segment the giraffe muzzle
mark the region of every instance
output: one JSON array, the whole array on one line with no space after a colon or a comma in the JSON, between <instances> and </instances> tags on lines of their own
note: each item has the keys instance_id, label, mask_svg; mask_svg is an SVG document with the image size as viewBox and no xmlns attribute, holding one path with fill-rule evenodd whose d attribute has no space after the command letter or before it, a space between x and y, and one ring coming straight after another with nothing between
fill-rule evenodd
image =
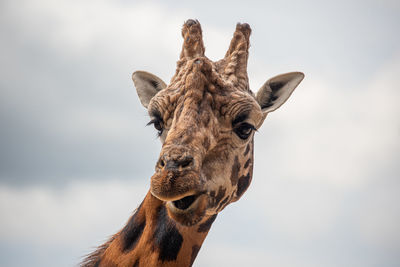
<instances>
[{"instance_id":1,"label":"giraffe muzzle","mask_svg":"<svg viewBox=\"0 0 400 267\"><path fill-rule=\"evenodd\" d=\"M189 226L194 224L201 220L205 214L208 202L208 196L201 185L198 172L193 170L187 171L172 171L164 168L163 170L154 174L151 180L151 188L150 190L153 196L165 202L169 216L177 222L183 225Z\"/></svg>"},{"instance_id":2,"label":"giraffe muzzle","mask_svg":"<svg viewBox=\"0 0 400 267\"><path fill-rule=\"evenodd\" d=\"M200 190L201 186L200 186L197 172L193 171L183 171L185 172L164 170L154 174L151 179L151 193L156 197L163 201L173 201L181 199L187 196L199 194L203 190Z\"/></svg>"}]
</instances>

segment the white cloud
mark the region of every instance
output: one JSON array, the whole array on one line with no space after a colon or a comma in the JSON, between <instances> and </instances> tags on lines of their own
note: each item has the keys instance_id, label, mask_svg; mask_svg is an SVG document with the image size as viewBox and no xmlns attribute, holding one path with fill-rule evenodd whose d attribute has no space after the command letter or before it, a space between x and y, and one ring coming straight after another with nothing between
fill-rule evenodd
<instances>
[{"instance_id":1,"label":"white cloud","mask_svg":"<svg viewBox=\"0 0 400 267\"><path fill-rule=\"evenodd\" d=\"M88 247L93 246L98 242L105 239L110 235L118 231L143 199L147 191L147 183L129 182L118 182L110 180L105 182L75 182L64 188L38 187L14 188L2 185L0 189L0 212L2 216L0 234L2 241L28 243L32 245L49 246L57 245L66 246L76 245L82 247L82 243L86 243ZM92 244L88 244L89 239Z\"/></svg>"}]
</instances>

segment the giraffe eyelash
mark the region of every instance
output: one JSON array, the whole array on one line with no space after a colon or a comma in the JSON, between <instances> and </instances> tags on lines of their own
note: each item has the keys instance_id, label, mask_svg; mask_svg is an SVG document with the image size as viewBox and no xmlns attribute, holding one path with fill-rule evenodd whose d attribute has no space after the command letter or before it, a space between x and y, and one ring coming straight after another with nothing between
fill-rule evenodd
<instances>
[{"instance_id":1,"label":"giraffe eyelash","mask_svg":"<svg viewBox=\"0 0 400 267\"><path fill-rule=\"evenodd\" d=\"M250 136L253 131L257 131L257 130L253 125L246 122L244 122L238 125L233 129L236 134L243 140L245 140Z\"/></svg>"},{"instance_id":2,"label":"giraffe eyelash","mask_svg":"<svg viewBox=\"0 0 400 267\"><path fill-rule=\"evenodd\" d=\"M155 118L150 121L150 122L146 124L146 126L153 125L154 127L158 132L157 131L157 136L160 137L162 135L163 131L163 123L159 118Z\"/></svg>"}]
</instances>

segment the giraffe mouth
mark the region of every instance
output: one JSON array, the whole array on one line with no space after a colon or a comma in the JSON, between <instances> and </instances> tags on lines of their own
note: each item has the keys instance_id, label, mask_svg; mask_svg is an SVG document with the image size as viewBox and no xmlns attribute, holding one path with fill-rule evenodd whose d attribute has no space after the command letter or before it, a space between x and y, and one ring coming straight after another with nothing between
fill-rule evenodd
<instances>
[{"instance_id":1,"label":"giraffe mouth","mask_svg":"<svg viewBox=\"0 0 400 267\"><path fill-rule=\"evenodd\" d=\"M172 201L172 203L175 207L176 208L180 210L185 210L189 208L196 200L198 197L198 195L190 195L178 200Z\"/></svg>"},{"instance_id":2,"label":"giraffe mouth","mask_svg":"<svg viewBox=\"0 0 400 267\"><path fill-rule=\"evenodd\" d=\"M171 201L166 201L166 206L169 214L173 219L182 224L188 226L194 225L202 219L205 213L208 201L207 200L207 194L196 194L194 195L189 195L177 200Z\"/></svg>"}]
</instances>

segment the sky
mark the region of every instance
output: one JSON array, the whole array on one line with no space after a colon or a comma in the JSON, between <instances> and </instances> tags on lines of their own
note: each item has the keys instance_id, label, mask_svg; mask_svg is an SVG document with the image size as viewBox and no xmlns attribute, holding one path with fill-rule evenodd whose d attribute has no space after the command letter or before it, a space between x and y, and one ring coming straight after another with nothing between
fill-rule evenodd
<instances>
[{"instance_id":1,"label":"sky","mask_svg":"<svg viewBox=\"0 0 400 267\"><path fill-rule=\"evenodd\" d=\"M289 99L280 109L270 114L255 137L255 165L252 185L240 201L229 206L219 215L202 247L194 266L262 266L291 267L336 266L345 267L400 266L400 104L400 34L400 3L394 0L376 1L244 1L165 1L57 0L3 0L0 7L0 266L76 266L83 257L121 228L146 194L161 145L152 127L145 127L149 117L139 101L131 80L132 71L141 70L152 72L168 83L174 72L182 43L180 30L185 19L194 18L202 23L206 55L216 61L224 55L237 22L247 22L253 28L248 68L251 89L255 92L270 77L290 71L303 71L306 77Z\"/></svg>"}]
</instances>

